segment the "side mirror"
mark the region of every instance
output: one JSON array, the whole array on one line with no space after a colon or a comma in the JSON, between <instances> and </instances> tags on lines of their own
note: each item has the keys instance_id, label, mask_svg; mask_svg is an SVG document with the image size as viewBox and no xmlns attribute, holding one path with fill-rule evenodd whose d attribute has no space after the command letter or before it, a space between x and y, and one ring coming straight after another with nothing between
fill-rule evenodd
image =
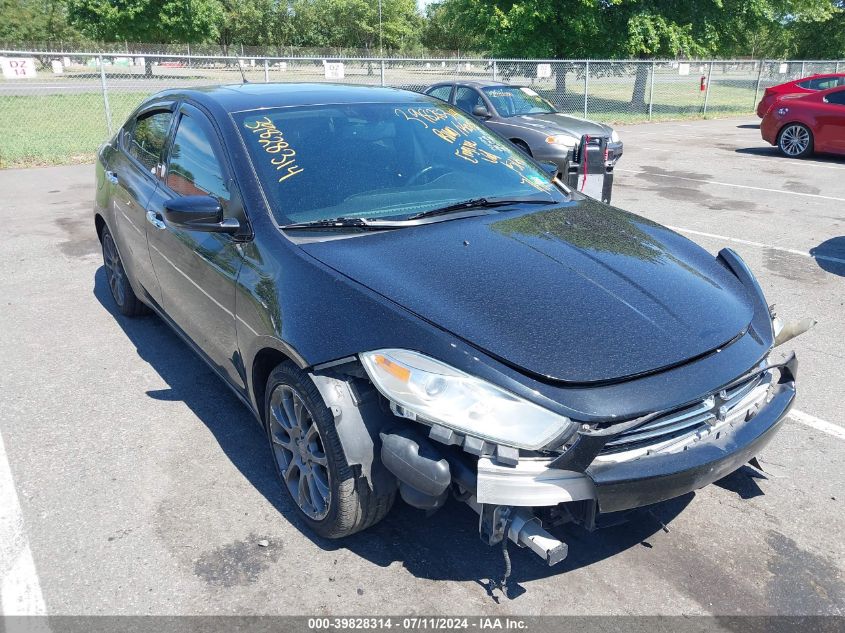
<instances>
[{"instance_id":1,"label":"side mirror","mask_svg":"<svg viewBox=\"0 0 845 633\"><path fill-rule=\"evenodd\" d=\"M167 201L164 205L164 217L167 222L179 228L196 231L209 232L235 233L239 228L239 222L233 218L223 219L223 209L219 200L211 196L194 195L177 197Z\"/></svg>"},{"instance_id":2,"label":"side mirror","mask_svg":"<svg viewBox=\"0 0 845 633\"><path fill-rule=\"evenodd\" d=\"M490 118L491 115L486 107L482 105L478 105L473 108L472 112L473 116L481 118Z\"/></svg>"},{"instance_id":3,"label":"side mirror","mask_svg":"<svg viewBox=\"0 0 845 633\"><path fill-rule=\"evenodd\" d=\"M559 170L558 164L550 161L540 161L539 164L542 168L549 176L550 178L554 178L557 174Z\"/></svg>"}]
</instances>

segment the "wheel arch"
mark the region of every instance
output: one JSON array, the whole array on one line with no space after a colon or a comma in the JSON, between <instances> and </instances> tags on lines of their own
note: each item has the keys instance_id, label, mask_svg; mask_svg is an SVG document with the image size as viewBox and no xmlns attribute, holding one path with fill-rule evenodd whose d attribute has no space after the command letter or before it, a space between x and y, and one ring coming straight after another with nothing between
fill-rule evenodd
<instances>
[{"instance_id":1,"label":"wheel arch","mask_svg":"<svg viewBox=\"0 0 845 633\"><path fill-rule=\"evenodd\" d=\"M806 128L810 132L811 141L814 141L815 136L811 125L805 121L800 119L791 119L784 123L779 126L777 132L776 137L776 141L778 141L783 130L792 125L800 125Z\"/></svg>"},{"instance_id":2,"label":"wheel arch","mask_svg":"<svg viewBox=\"0 0 845 633\"><path fill-rule=\"evenodd\" d=\"M303 364L296 359L295 355L273 346L264 346L253 357L250 374L252 396L259 419L263 425L266 425L264 401L265 401L267 381L274 368L283 363L289 362L303 369Z\"/></svg>"},{"instance_id":3,"label":"wheel arch","mask_svg":"<svg viewBox=\"0 0 845 633\"><path fill-rule=\"evenodd\" d=\"M533 157L533 152L532 152L529 144L524 140L517 137L508 138L510 142L526 152L529 156Z\"/></svg>"},{"instance_id":4,"label":"wheel arch","mask_svg":"<svg viewBox=\"0 0 845 633\"><path fill-rule=\"evenodd\" d=\"M95 214L94 222L95 220L95 228L97 235L98 239L102 244L102 235L103 231L106 226L106 222L103 216L99 212Z\"/></svg>"}]
</instances>

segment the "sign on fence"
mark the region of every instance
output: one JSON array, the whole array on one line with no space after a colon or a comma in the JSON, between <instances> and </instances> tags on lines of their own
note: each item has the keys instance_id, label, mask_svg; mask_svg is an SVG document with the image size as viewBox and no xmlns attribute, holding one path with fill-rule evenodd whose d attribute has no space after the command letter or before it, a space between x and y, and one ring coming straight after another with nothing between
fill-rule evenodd
<instances>
[{"instance_id":1,"label":"sign on fence","mask_svg":"<svg viewBox=\"0 0 845 633\"><path fill-rule=\"evenodd\" d=\"M551 64L545 63L537 63L536 76L538 78L548 78L552 76L551 69Z\"/></svg>"},{"instance_id":2,"label":"sign on fence","mask_svg":"<svg viewBox=\"0 0 845 633\"><path fill-rule=\"evenodd\" d=\"M2 65L3 76L8 79L37 78L34 58L0 58L0 65Z\"/></svg>"},{"instance_id":3,"label":"sign on fence","mask_svg":"<svg viewBox=\"0 0 845 633\"><path fill-rule=\"evenodd\" d=\"M678 67L679 75L680 76L688 76L690 73L690 64L688 63L680 63Z\"/></svg>"},{"instance_id":4,"label":"sign on fence","mask_svg":"<svg viewBox=\"0 0 845 633\"><path fill-rule=\"evenodd\" d=\"M325 62L325 78L330 79L344 79L344 63L333 63Z\"/></svg>"},{"instance_id":5,"label":"sign on fence","mask_svg":"<svg viewBox=\"0 0 845 633\"><path fill-rule=\"evenodd\" d=\"M51 67L53 74L63 74L64 67L61 60L51 60Z\"/></svg>"}]
</instances>

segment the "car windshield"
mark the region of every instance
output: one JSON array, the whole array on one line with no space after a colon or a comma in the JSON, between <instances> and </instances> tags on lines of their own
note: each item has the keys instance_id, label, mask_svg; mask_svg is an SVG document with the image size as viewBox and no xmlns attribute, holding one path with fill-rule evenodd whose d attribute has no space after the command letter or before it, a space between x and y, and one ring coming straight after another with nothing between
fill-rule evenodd
<instances>
[{"instance_id":1,"label":"car windshield","mask_svg":"<svg viewBox=\"0 0 845 633\"><path fill-rule=\"evenodd\" d=\"M237 112L233 116L278 224L309 222L335 218L402 219L472 199L532 199L562 201L566 196L550 182L550 177L505 142L449 105L417 102L367 103L300 106Z\"/></svg>"},{"instance_id":2,"label":"car windshield","mask_svg":"<svg viewBox=\"0 0 845 633\"><path fill-rule=\"evenodd\" d=\"M507 117L531 114L544 114L556 112L555 106L531 89L526 87L499 86L483 88L485 94L500 116Z\"/></svg>"}]
</instances>

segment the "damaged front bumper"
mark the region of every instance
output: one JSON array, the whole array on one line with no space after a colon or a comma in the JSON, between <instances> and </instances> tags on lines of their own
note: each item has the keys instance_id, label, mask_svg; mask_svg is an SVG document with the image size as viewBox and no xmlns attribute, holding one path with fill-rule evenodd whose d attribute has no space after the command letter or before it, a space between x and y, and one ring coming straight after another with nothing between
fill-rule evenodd
<instances>
[{"instance_id":1,"label":"damaged front bumper","mask_svg":"<svg viewBox=\"0 0 845 633\"><path fill-rule=\"evenodd\" d=\"M618 436L614 434L595 435L588 429L563 456L520 460L516 466L501 465L487 456L478 460L477 501L484 504L543 507L576 501L595 500L601 513L632 509L674 498L703 487L733 472L757 454L768 444L794 402L796 361L794 357L762 373L771 379L756 386L744 396L734 409L734 419L728 414L719 421L720 410L712 414L713 420L703 419L704 431L694 428L686 434L658 443L620 453L603 451ZM628 432L635 432L643 426L636 426Z\"/></svg>"},{"instance_id":2,"label":"damaged front bumper","mask_svg":"<svg viewBox=\"0 0 845 633\"><path fill-rule=\"evenodd\" d=\"M771 440L794 402L797 364L794 354L782 363L761 366L700 401L633 420L602 425L585 425L555 454L526 454L513 461L498 459L498 451L467 461L467 446L440 446L413 432L382 433L382 462L398 478L400 495L410 504L430 511L444 504L450 489L479 513L481 537L491 545L507 539L536 552L551 565L564 559L567 547L545 531L535 512L543 509L594 528L597 515L633 509L681 496L723 478L756 456Z\"/></svg>"}]
</instances>

